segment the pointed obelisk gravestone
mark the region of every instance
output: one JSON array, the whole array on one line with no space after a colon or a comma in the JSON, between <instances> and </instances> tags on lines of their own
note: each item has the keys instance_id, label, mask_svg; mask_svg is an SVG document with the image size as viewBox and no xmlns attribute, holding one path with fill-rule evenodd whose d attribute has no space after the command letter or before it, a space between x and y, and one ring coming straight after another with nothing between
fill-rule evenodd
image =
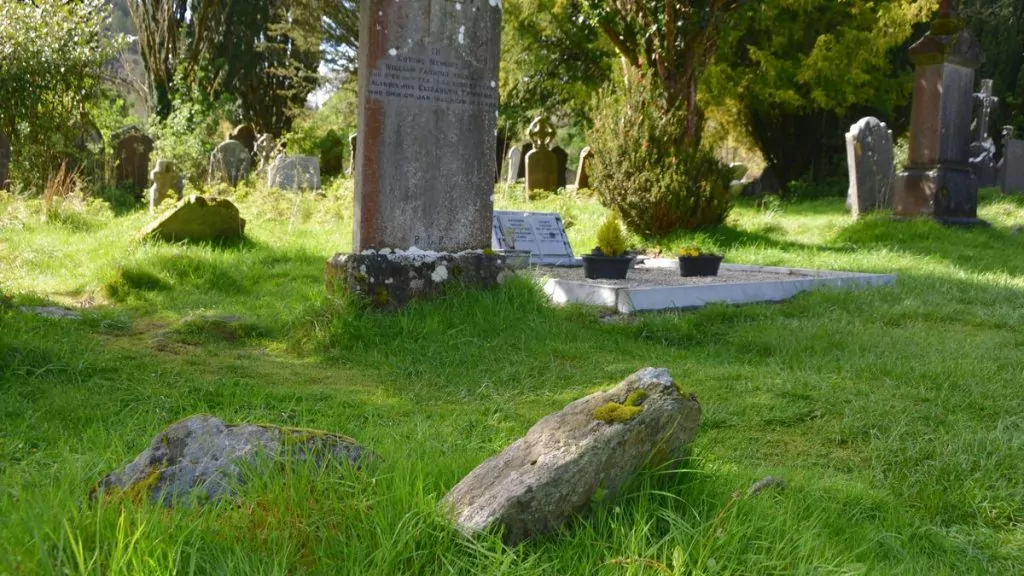
<instances>
[{"instance_id":1,"label":"pointed obelisk gravestone","mask_svg":"<svg viewBox=\"0 0 1024 576\"><path fill-rule=\"evenodd\" d=\"M538 117L531 124L528 130L528 134L533 144L533 150L526 157L526 190L528 194L535 191L553 191L557 189L558 179L557 175L558 165L558 157L549 149L556 132L546 117Z\"/></svg>"},{"instance_id":2,"label":"pointed obelisk gravestone","mask_svg":"<svg viewBox=\"0 0 1024 576\"><path fill-rule=\"evenodd\" d=\"M854 124L846 135L847 158L849 173L848 204L854 218L871 211L891 208L894 177L894 155L892 135L886 124L873 117L866 117Z\"/></svg>"},{"instance_id":3,"label":"pointed obelisk gravestone","mask_svg":"<svg viewBox=\"0 0 1024 576\"><path fill-rule=\"evenodd\" d=\"M372 249L417 247L442 253L490 247L497 124L497 93L502 11L499 0L402 0L363 0L360 11L358 148L356 154L354 236L354 252Z\"/></svg>"},{"instance_id":4,"label":"pointed obelisk gravestone","mask_svg":"<svg viewBox=\"0 0 1024 576\"><path fill-rule=\"evenodd\" d=\"M975 137L969 148L969 162L981 188L997 186L996 159L995 161L996 147L993 140L989 135L989 124L992 114L998 106L999 99L992 95L993 80L984 78L981 82L981 90L973 96L976 110Z\"/></svg>"},{"instance_id":5,"label":"pointed obelisk gravestone","mask_svg":"<svg viewBox=\"0 0 1024 576\"><path fill-rule=\"evenodd\" d=\"M954 0L943 0L938 15L927 34L910 48L910 59L916 65L912 108L908 166L897 176L894 198L894 212L899 217L930 217L947 224L985 224L977 218L978 183L968 162L968 147L970 143L974 72L983 59L980 45L959 17Z\"/></svg>"},{"instance_id":6,"label":"pointed obelisk gravestone","mask_svg":"<svg viewBox=\"0 0 1024 576\"><path fill-rule=\"evenodd\" d=\"M12 151L10 139L2 132L0 132L0 190L7 190L9 171Z\"/></svg>"},{"instance_id":7,"label":"pointed obelisk gravestone","mask_svg":"<svg viewBox=\"0 0 1024 576\"><path fill-rule=\"evenodd\" d=\"M517 176L519 172L522 161L522 150L517 146L513 146L508 153L508 165L507 184L514 184L517 180Z\"/></svg>"},{"instance_id":8,"label":"pointed obelisk gravestone","mask_svg":"<svg viewBox=\"0 0 1024 576\"><path fill-rule=\"evenodd\" d=\"M580 153L579 162L577 171L575 184L577 189L585 189L589 188L589 163L592 157L592 149L588 146L583 149Z\"/></svg>"}]
</instances>

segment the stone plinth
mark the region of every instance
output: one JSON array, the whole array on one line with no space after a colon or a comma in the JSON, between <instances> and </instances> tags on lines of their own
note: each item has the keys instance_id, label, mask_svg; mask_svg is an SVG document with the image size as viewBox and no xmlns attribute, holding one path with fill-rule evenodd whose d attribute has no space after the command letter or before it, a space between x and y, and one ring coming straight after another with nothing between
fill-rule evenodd
<instances>
[{"instance_id":1,"label":"stone plinth","mask_svg":"<svg viewBox=\"0 0 1024 576\"><path fill-rule=\"evenodd\" d=\"M896 176L894 211L898 217L931 217L948 224L982 224L977 218L978 183L970 167L968 157L974 96L974 72L983 59L979 43L956 15L953 5L947 3L933 23L930 32L910 48L910 58L916 66L911 121L909 160L907 168Z\"/></svg>"},{"instance_id":2,"label":"stone plinth","mask_svg":"<svg viewBox=\"0 0 1024 576\"><path fill-rule=\"evenodd\" d=\"M340 294L348 292L366 299L375 308L391 310L402 308L414 299L431 297L439 294L449 286L457 285L478 289L490 289L501 283L510 270L502 256L482 251L466 251L454 254L424 251L416 249L400 250L383 249L379 251L368 250L354 254L338 254L328 261L326 269L327 293Z\"/></svg>"},{"instance_id":3,"label":"stone plinth","mask_svg":"<svg viewBox=\"0 0 1024 576\"><path fill-rule=\"evenodd\" d=\"M360 7L358 147L355 156L354 250L418 247L425 249L450 252L489 247L495 167L494 155L497 125L497 94L502 8L498 0L402 0L364 0Z\"/></svg>"}]
</instances>

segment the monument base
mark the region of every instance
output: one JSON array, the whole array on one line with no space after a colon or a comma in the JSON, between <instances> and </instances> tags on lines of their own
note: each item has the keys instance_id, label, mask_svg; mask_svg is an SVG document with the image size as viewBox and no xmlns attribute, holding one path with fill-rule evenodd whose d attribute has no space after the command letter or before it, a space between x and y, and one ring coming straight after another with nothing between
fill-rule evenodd
<instances>
[{"instance_id":1,"label":"monument base","mask_svg":"<svg viewBox=\"0 0 1024 576\"><path fill-rule=\"evenodd\" d=\"M327 294L352 294L363 299L375 308L389 310L401 309L414 299L435 297L448 287L457 285L474 289L490 289L502 283L513 270L504 256L490 251L466 251L458 253L438 253L413 248L408 250L367 250L357 254L337 254L326 263Z\"/></svg>"},{"instance_id":2,"label":"monument base","mask_svg":"<svg viewBox=\"0 0 1024 576\"><path fill-rule=\"evenodd\" d=\"M920 168L910 167L896 175L894 202L894 213L897 218L906 218L929 217L947 224L965 225L984 224L977 217L978 193L978 182L969 166L941 166Z\"/></svg>"}]
</instances>

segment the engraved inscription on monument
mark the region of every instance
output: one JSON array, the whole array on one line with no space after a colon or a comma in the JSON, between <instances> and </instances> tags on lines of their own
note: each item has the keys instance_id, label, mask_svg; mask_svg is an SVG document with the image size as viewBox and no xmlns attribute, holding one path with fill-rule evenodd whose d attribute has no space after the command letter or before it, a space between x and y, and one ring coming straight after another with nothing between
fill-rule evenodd
<instances>
[{"instance_id":1,"label":"engraved inscription on monument","mask_svg":"<svg viewBox=\"0 0 1024 576\"><path fill-rule=\"evenodd\" d=\"M493 110L497 105L497 90L495 84L479 81L479 74L474 74L470 65L459 58L444 54L442 49L434 47L428 50L430 56L422 56L408 52L399 53L393 50L379 61L372 73L367 91L369 97L375 99L442 107L456 107Z\"/></svg>"}]
</instances>

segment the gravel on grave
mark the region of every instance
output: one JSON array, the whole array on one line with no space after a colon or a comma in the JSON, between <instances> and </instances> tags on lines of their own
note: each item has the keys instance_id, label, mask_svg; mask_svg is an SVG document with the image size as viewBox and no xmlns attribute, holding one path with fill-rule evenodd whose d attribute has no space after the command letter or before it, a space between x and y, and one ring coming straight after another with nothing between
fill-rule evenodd
<instances>
[{"instance_id":1,"label":"gravel on grave","mask_svg":"<svg viewBox=\"0 0 1024 576\"><path fill-rule=\"evenodd\" d=\"M795 280L808 277L800 275L764 272L721 269L716 277L681 277L677 268L655 267L642 266L631 269L625 280L589 280L584 277L583 268L549 267L535 267L534 274L539 278L547 277L562 280L588 283L619 288L635 288L657 286L685 286Z\"/></svg>"}]
</instances>

